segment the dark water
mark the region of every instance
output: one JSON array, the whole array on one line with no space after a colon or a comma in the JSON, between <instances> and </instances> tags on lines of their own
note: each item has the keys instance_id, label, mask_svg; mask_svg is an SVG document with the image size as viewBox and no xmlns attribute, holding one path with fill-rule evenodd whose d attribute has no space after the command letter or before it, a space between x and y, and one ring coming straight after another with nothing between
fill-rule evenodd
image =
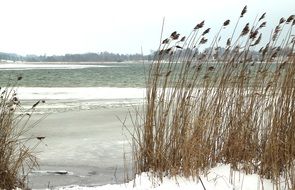
<instances>
[{"instance_id":1,"label":"dark water","mask_svg":"<svg viewBox=\"0 0 295 190\"><path fill-rule=\"evenodd\" d=\"M145 79L145 69L147 70L150 64L136 63L109 63L107 64L96 64L101 67L74 68L49 68L19 69L13 69L15 70L4 69L0 70L0 86L7 86L9 82L13 83L19 75L24 78L18 82L17 86L26 87L144 87Z\"/></svg>"},{"instance_id":2,"label":"dark water","mask_svg":"<svg viewBox=\"0 0 295 190\"><path fill-rule=\"evenodd\" d=\"M88 64L87 67L81 68L70 68L72 67L64 68L36 68L0 69L0 86L9 86L16 81L17 77L22 76L22 80L18 82L17 86L24 87L116 87L120 88L124 87L135 88L141 88L145 87L147 73L150 67L151 63L113 63L101 64L99 63L92 66ZM214 76L214 75L218 76L218 68L222 66L222 65L209 64L202 67L200 74L200 79L208 73L207 67L214 66L214 71L209 73L209 75ZM248 71L257 71L259 64L255 64L255 66L248 66ZM177 64L176 67L171 68L176 76L178 74L174 71L180 70L181 64ZM269 71L274 71L276 67L275 63L270 65ZM192 65L190 69L190 74L194 73L196 70ZM239 68L235 68L236 72L238 72ZM49 65L53 63L42 63ZM66 66L68 65L62 63Z\"/></svg>"}]
</instances>

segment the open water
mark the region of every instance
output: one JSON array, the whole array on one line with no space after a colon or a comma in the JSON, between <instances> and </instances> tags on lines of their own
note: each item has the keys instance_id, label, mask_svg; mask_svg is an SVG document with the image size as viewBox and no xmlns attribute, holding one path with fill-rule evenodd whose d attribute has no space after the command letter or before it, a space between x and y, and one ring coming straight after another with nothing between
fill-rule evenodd
<instances>
[{"instance_id":1,"label":"open water","mask_svg":"<svg viewBox=\"0 0 295 190\"><path fill-rule=\"evenodd\" d=\"M38 106L37 113L60 112L76 110L95 109L99 107L116 107L137 105L142 104L145 93L144 89L146 73L150 65L149 63L72 63L42 63L34 64L13 63L9 64L0 64L0 87L14 86L22 103L23 107L29 107L39 100L45 100L46 103ZM22 80L17 81L17 77L22 77Z\"/></svg>"},{"instance_id":2,"label":"open water","mask_svg":"<svg viewBox=\"0 0 295 190\"><path fill-rule=\"evenodd\" d=\"M101 63L93 64L60 64L41 63L37 65L31 64L27 65L23 64L0 64L0 86L5 86L9 83L12 83L18 76L22 76L24 78L16 85L23 87L125 87L143 87L145 82L145 68L148 68L149 64L137 63L109 63L105 64Z\"/></svg>"}]
</instances>

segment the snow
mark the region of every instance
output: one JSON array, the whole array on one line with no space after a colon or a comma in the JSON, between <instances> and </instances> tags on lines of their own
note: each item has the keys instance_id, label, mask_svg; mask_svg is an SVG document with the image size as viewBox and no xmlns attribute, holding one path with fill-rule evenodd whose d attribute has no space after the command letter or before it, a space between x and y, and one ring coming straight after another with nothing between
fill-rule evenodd
<instances>
[{"instance_id":1,"label":"snow","mask_svg":"<svg viewBox=\"0 0 295 190\"><path fill-rule=\"evenodd\" d=\"M102 186L90 187L77 186L73 185L69 186L56 188L56 189L67 190L129 190L133 189L140 190L146 190L150 189L161 190L174 190L178 189L195 190L204 190L204 188L207 190L274 190L275 188L273 183L269 180L260 178L257 174L246 175L245 173L231 170L229 165L220 165L208 171L207 175L201 175L200 178L205 186L203 187L202 182L198 179L189 179L182 177L171 177L173 178L164 177L163 182L162 182L154 177L149 173L143 173L140 175L136 176L135 180L130 181L129 183L121 184L110 184ZM284 189L283 184L281 184L281 188Z\"/></svg>"},{"instance_id":2,"label":"snow","mask_svg":"<svg viewBox=\"0 0 295 190\"><path fill-rule=\"evenodd\" d=\"M21 100L23 108L27 109L31 108L34 103L39 100L45 100L46 103L38 104L36 113L51 113L68 111L77 110L86 110L95 109L103 107L118 107L139 105L143 104L146 93L145 88L127 88L105 87L17 87L17 97Z\"/></svg>"},{"instance_id":3,"label":"snow","mask_svg":"<svg viewBox=\"0 0 295 190\"><path fill-rule=\"evenodd\" d=\"M41 99L50 100L69 100L73 99L80 100L92 100L99 99L103 100L114 99L143 99L145 94L145 88L126 88L104 87L56 87L49 88L43 87L20 87L17 89L18 97L22 100L33 100L33 99L37 100Z\"/></svg>"},{"instance_id":4,"label":"snow","mask_svg":"<svg viewBox=\"0 0 295 190\"><path fill-rule=\"evenodd\" d=\"M117 67L119 66L99 65L81 64L33 64L13 63L9 63L7 64L0 64L0 70L24 70L43 69L80 69L98 67Z\"/></svg>"}]
</instances>

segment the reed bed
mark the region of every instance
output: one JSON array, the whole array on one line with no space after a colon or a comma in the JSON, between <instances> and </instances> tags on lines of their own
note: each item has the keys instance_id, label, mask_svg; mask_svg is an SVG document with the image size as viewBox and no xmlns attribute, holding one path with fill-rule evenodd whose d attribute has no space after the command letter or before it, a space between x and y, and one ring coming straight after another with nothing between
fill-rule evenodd
<instances>
[{"instance_id":1,"label":"reed bed","mask_svg":"<svg viewBox=\"0 0 295 190\"><path fill-rule=\"evenodd\" d=\"M38 140L29 144L34 145L32 146L27 145L32 141L37 139L34 137L25 137L30 129L38 123L29 124L29 120L35 108L40 102L35 103L31 108L27 110L23 110L21 107L21 103L17 96L16 89L16 85L23 77L18 77L17 81L10 84L8 84L9 88L0 88L0 189L6 189L27 188L27 179L29 172L33 169L38 166L38 163L35 154L33 152L37 145L42 141Z\"/></svg>"},{"instance_id":2,"label":"reed bed","mask_svg":"<svg viewBox=\"0 0 295 190\"><path fill-rule=\"evenodd\" d=\"M230 164L233 169L243 171L247 173L258 173L261 177L273 180L278 188L283 182L287 189L295 189L295 80L295 55L294 51L295 39L293 30L295 23L295 16L291 15L287 19L281 18L273 30L270 40L265 44L260 43L263 38L269 39L269 36L264 36L262 28L266 27L265 13L251 24L246 24L240 32L237 27L246 14L248 6L245 6L239 16L231 37L225 39L226 44L221 44L223 38L221 34L231 24L231 20L226 20L222 23L218 32L211 41L206 38L211 29L205 27L205 21L198 23L187 37L181 35L175 31L167 38L162 40L149 71L146 86L147 91L143 114L139 111L135 119L134 148L133 157L135 174L143 172L151 172L159 177L182 175L188 177L197 177L218 164Z\"/></svg>"}]
</instances>

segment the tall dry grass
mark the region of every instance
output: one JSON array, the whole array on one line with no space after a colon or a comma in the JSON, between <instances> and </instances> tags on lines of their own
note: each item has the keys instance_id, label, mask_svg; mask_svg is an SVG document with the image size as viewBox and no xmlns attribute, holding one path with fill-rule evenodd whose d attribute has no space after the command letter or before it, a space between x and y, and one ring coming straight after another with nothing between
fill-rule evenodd
<instances>
[{"instance_id":1,"label":"tall dry grass","mask_svg":"<svg viewBox=\"0 0 295 190\"><path fill-rule=\"evenodd\" d=\"M38 163L35 155L33 151L40 142L36 141L33 146L28 146L28 142L36 139L32 137L28 138L24 137L33 125L29 125L28 122L34 110L38 103L34 104L30 109L26 110L22 110L20 101L17 96L16 89L16 83L8 84L9 88L0 89L0 189L5 189L28 188L26 183L29 172L34 168L38 166ZM22 79L20 76L17 80L17 82Z\"/></svg>"},{"instance_id":2,"label":"tall dry grass","mask_svg":"<svg viewBox=\"0 0 295 190\"><path fill-rule=\"evenodd\" d=\"M251 25L247 23L240 32L237 27L247 12L247 7L244 7L235 26L232 36L225 40L226 44L221 44L223 38L222 33L231 23L230 19L222 23L218 32L211 41L206 38L211 28L205 28L205 22L203 21L196 25L190 34L186 38L175 31L167 38L163 40L152 64L147 81L146 105L144 107L143 114L138 113L135 120L134 149L134 167L135 173L152 172L160 177L167 175L197 176L220 163L230 164L232 168L244 171L248 173L256 173L263 177L273 180L278 187L283 180L288 189L295 189L295 60L294 48L295 40L293 29L295 24L294 14L286 19L282 17L275 27L267 44L261 44L261 40L270 36L264 36L262 28L266 27L265 13Z\"/></svg>"}]
</instances>

